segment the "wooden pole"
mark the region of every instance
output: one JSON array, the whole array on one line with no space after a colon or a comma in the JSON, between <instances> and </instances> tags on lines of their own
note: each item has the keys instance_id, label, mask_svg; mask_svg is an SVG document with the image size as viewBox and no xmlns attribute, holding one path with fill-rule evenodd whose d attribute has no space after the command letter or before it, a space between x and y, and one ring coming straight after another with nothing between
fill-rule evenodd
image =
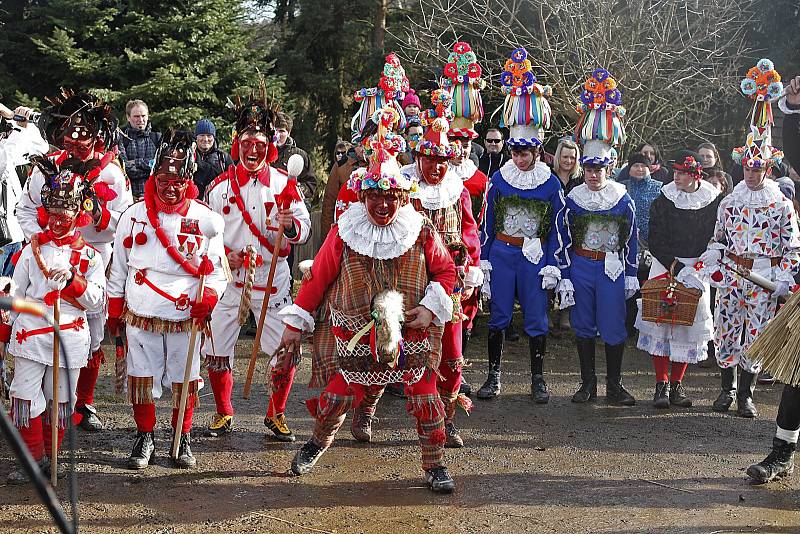
<instances>
[{"instance_id":1,"label":"wooden pole","mask_svg":"<svg viewBox=\"0 0 800 534\"><path fill-rule=\"evenodd\" d=\"M194 353L198 332L198 324L193 320L190 340L185 364L185 368L179 403L179 410L174 432L171 455L172 459L177 459L177 455L182 431L183 419L185 415L186 407L188 396L188 386L190 379ZM205 285L206 274L202 274L199 279L199 283L195 301L196 304L202 302Z\"/></svg>"},{"instance_id":2,"label":"wooden pole","mask_svg":"<svg viewBox=\"0 0 800 534\"><path fill-rule=\"evenodd\" d=\"M54 489L57 485L58 441L59 420L58 413L59 361L59 343L57 333L60 323L60 290L53 306L53 317L54 321L53 330L53 350L52 354L53 358L52 367L52 402L50 419L51 423L51 483ZM68 402L72 402L70 397Z\"/></svg>"},{"instance_id":3,"label":"wooden pole","mask_svg":"<svg viewBox=\"0 0 800 534\"><path fill-rule=\"evenodd\" d=\"M255 370L257 356L266 315L272 290L279 252L282 246L284 227L281 225L278 232L273 251L265 290L265 294L255 337L248 367L247 376L244 387L243 394L243 398L248 399Z\"/></svg>"}]
</instances>

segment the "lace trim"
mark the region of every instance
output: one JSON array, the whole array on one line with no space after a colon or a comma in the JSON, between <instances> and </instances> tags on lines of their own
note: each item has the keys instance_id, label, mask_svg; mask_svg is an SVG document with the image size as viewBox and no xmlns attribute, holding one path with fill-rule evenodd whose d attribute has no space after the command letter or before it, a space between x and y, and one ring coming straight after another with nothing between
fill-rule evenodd
<instances>
[{"instance_id":1,"label":"lace trim","mask_svg":"<svg viewBox=\"0 0 800 534\"><path fill-rule=\"evenodd\" d=\"M418 183L418 188L416 192L411 194L411 198L419 200L423 208L433 210L449 207L459 200L464 187L462 180L453 172L448 171L440 184L432 185L427 183L418 175L416 164L412 164L401 168L402 173L412 179L416 179Z\"/></svg>"},{"instance_id":2,"label":"lace trim","mask_svg":"<svg viewBox=\"0 0 800 534\"><path fill-rule=\"evenodd\" d=\"M693 192L687 192L679 190L673 181L662 187L661 193L678 208L686 210L696 210L704 208L713 202L719 196L720 191L709 182L701 179L699 188Z\"/></svg>"},{"instance_id":3,"label":"lace trim","mask_svg":"<svg viewBox=\"0 0 800 534\"><path fill-rule=\"evenodd\" d=\"M434 316L433 323L438 326L442 326L452 318L453 310L453 301L439 282L430 282L426 288L424 297L419 303L432 312Z\"/></svg>"},{"instance_id":4,"label":"lace trim","mask_svg":"<svg viewBox=\"0 0 800 534\"><path fill-rule=\"evenodd\" d=\"M377 226L368 219L366 208L362 202L352 203L340 217L338 223L338 231L341 238L351 249L360 254L380 260L397 258L409 250L417 240L423 224L423 217L409 203L398 210L397 218L390 224L386 226Z\"/></svg>"},{"instance_id":5,"label":"lace trim","mask_svg":"<svg viewBox=\"0 0 800 534\"><path fill-rule=\"evenodd\" d=\"M514 164L513 160L508 160L500 169L503 180L513 187L522 190L529 190L534 189L547 181L551 175L551 170L546 164L540 161L536 162L533 170L522 171Z\"/></svg>"},{"instance_id":6,"label":"lace trim","mask_svg":"<svg viewBox=\"0 0 800 534\"><path fill-rule=\"evenodd\" d=\"M568 196L580 207L588 211L604 211L613 208L626 193L626 189L624 185L613 181L608 181L603 189L596 191L590 190L586 184L582 184L573 189Z\"/></svg>"},{"instance_id":7,"label":"lace trim","mask_svg":"<svg viewBox=\"0 0 800 534\"><path fill-rule=\"evenodd\" d=\"M294 303L278 311L278 317L286 324L305 332L310 332L314 330L315 326L315 322L313 316L301 307Z\"/></svg>"},{"instance_id":8,"label":"lace trim","mask_svg":"<svg viewBox=\"0 0 800 534\"><path fill-rule=\"evenodd\" d=\"M477 170L477 166L470 159L466 159L459 165L455 165L449 164L449 170L457 176L463 181L467 181L474 175Z\"/></svg>"},{"instance_id":9,"label":"lace trim","mask_svg":"<svg viewBox=\"0 0 800 534\"><path fill-rule=\"evenodd\" d=\"M638 278L634 276L625 276L624 283L624 290L631 290L636 291L640 289L640 286Z\"/></svg>"},{"instance_id":10,"label":"lace trim","mask_svg":"<svg viewBox=\"0 0 800 534\"><path fill-rule=\"evenodd\" d=\"M760 190L754 191L749 189L744 181L741 182L734 187L733 191L730 195L737 205L748 207L765 207L784 198L776 182L768 178L764 178L764 185Z\"/></svg>"},{"instance_id":11,"label":"lace trim","mask_svg":"<svg viewBox=\"0 0 800 534\"><path fill-rule=\"evenodd\" d=\"M558 281L562 280L561 279L561 273L559 268L550 264L546 266L542 267L539 273L540 276L549 276L554 278Z\"/></svg>"},{"instance_id":12,"label":"lace trim","mask_svg":"<svg viewBox=\"0 0 800 534\"><path fill-rule=\"evenodd\" d=\"M786 95L778 100L778 108L785 114L800 114L800 109L790 109L786 101Z\"/></svg>"}]
</instances>

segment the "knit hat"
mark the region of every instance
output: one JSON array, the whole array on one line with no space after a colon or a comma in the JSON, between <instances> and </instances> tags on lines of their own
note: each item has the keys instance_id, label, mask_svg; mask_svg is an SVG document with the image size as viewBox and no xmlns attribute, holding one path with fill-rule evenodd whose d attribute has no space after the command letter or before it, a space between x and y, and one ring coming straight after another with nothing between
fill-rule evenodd
<instances>
[{"instance_id":1,"label":"knit hat","mask_svg":"<svg viewBox=\"0 0 800 534\"><path fill-rule=\"evenodd\" d=\"M410 105L415 105L419 108L421 108L421 102L414 89L409 89L405 97L402 101L401 107L405 110L406 107Z\"/></svg>"},{"instance_id":2,"label":"knit hat","mask_svg":"<svg viewBox=\"0 0 800 534\"><path fill-rule=\"evenodd\" d=\"M747 75L740 83L741 92L755 102L750 115L749 133L747 134L745 146L733 149L732 157L735 162L750 168L766 168L770 166L779 164L783 158L783 152L772 146L771 128L774 123L771 105L771 101L779 97L783 92L780 75L775 71L773 62L768 59L761 59L754 68L749 69Z\"/></svg>"},{"instance_id":3,"label":"knit hat","mask_svg":"<svg viewBox=\"0 0 800 534\"><path fill-rule=\"evenodd\" d=\"M622 120L626 110L621 106L622 94L616 83L607 70L598 67L584 83L584 89L579 97L581 101L576 108L581 115L575 129L575 137L584 147L581 164L609 166L613 161L612 147L621 145L625 140L625 132Z\"/></svg>"},{"instance_id":4,"label":"knit hat","mask_svg":"<svg viewBox=\"0 0 800 534\"><path fill-rule=\"evenodd\" d=\"M452 137L475 139L478 135L473 126L482 120L484 112L480 91L486 84L481 78L482 70L477 61L477 57L467 42L456 42L453 47L453 51L449 54L440 83L440 87L450 93L452 100L451 106L453 117L448 135Z\"/></svg>"},{"instance_id":5,"label":"knit hat","mask_svg":"<svg viewBox=\"0 0 800 534\"><path fill-rule=\"evenodd\" d=\"M643 164L649 166L650 164L649 158L640 152L632 152L628 158L628 165L631 166L635 164Z\"/></svg>"},{"instance_id":6,"label":"knit hat","mask_svg":"<svg viewBox=\"0 0 800 534\"><path fill-rule=\"evenodd\" d=\"M411 191L416 188L416 183L402 174L397 159L397 155L405 150L405 142L402 137L392 131L399 121L399 114L394 108L387 106L377 111L373 119L378 126L377 132L364 143L367 150L369 164L367 168L361 167L353 171L348 182L348 187L355 192L371 189L380 189L386 191L392 189Z\"/></svg>"},{"instance_id":7,"label":"knit hat","mask_svg":"<svg viewBox=\"0 0 800 534\"><path fill-rule=\"evenodd\" d=\"M72 90L63 88L58 96L46 99L51 105L43 110L38 125L44 137L50 144L61 147L65 136L78 140L87 140L95 138L99 141L100 145L95 147L97 151L108 151L116 145L118 140L118 121L114 115L111 106L93 95L86 92L76 93Z\"/></svg>"},{"instance_id":8,"label":"knit hat","mask_svg":"<svg viewBox=\"0 0 800 534\"><path fill-rule=\"evenodd\" d=\"M354 140L363 136L362 131L370 117L378 110L384 107L390 107L398 111L399 119L396 128L404 130L406 121L401 102L405 99L405 94L409 89L409 83L399 59L395 53L390 53L386 58L382 74L377 87L363 88L355 92L354 97L355 101L360 103L360 107L351 120L351 133Z\"/></svg>"},{"instance_id":9,"label":"knit hat","mask_svg":"<svg viewBox=\"0 0 800 534\"><path fill-rule=\"evenodd\" d=\"M198 121L196 125L195 131L195 135L201 135L205 134L213 136L216 136L216 129L213 123L209 119L205 119L205 118Z\"/></svg>"},{"instance_id":10,"label":"knit hat","mask_svg":"<svg viewBox=\"0 0 800 534\"><path fill-rule=\"evenodd\" d=\"M506 141L510 147L526 147L541 146L543 138L543 130L550 127L551 115L551 109L546 97L552 95L552 88L538 84L531 68L531 62L524 46L512 51L509 59L505 62L504 71L501 75L501 91L506 95L500 122L500 127L510 127L510 138Z\"/></svg>"}]
</instances>

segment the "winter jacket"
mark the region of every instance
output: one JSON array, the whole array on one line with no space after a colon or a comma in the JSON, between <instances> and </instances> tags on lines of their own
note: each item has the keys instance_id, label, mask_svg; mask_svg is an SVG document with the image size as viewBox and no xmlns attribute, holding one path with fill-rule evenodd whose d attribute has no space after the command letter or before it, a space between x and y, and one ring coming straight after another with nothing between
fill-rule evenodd
<instances>
[{"instance_id":1,"label":"winter jacket","mask_svg":"<svg viewBox=\"0 0 800 534\"><path fill-rule=\"evenodd\" d=\"M199 190L199 194L198 198L204 198L206 187L218 176L230 166L234 164L230 154L219 149L215 141L214 146L206 152L202 152L198 149L196 153L196 158L197 168L194 174L193 179Z\"/></svg>"},{"instance_id":2,"label":"winter jacket","mask_svg":"<svg viewBox=\"0 0 800 534\"><path fill-rule=\"evenodd\" d=\"M120 152L119 156L124 165L126 173L131 183L132 192L135 197L142 197L144 190L144 185L150 173L161 138L161 133L152 131L151 123L143 130L139 130L128 124L122 128L119 147Z\"/></svg>"},{"instance_id":3,"label":"winter jacket","mask_svg":"<svg viewBox=\"0 0 800 534\"><path fill-rule=\"evenodd\" d=\"M321 224L320 234L326 237L333 222L336 208L336 201L341 188L348 180L352 171L361 166L365 166L367 163L359 160L355 157L355 152L351 150L348 154L348 160L341 165L337 163L332 167L323 195L320 220Z\"/></svg>"},{"instance_id":4,"label":"winter jacket","mask_svg":"<svg viewBox=\"0 0 800 534\"><path fill-rule=\"evenodd\" d=\"M297 147L293 139L289 136L283 146L278 147L278 157L276 161L270 165L274 167L286 171L289 158L295 154L299 154L304 160L303 170L297 178L298 183L305 198L307 203L312 204L315 202L318 188L317 179L314 171L312 167L307 152Z\"/></svg>"},{"instance_id":5,"label":"winter jacket","mask_svg":"<svg viewBox=\"0 0 800 534\"><path fill-rule=\"evenodd\" d=\"M511 158L504 150L498 154L490 153L488 150L479 158L478 169L487 176L491 177Z\"/></svg>"}]
</instances>

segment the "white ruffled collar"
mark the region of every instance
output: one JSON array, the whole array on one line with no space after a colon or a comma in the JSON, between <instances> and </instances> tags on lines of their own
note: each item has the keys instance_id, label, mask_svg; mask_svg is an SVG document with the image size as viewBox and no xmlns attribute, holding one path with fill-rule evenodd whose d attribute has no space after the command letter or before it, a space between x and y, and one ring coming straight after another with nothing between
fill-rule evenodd
<instances>
[{"instance_id":1,"label":"white ruffled collar","mask_svg":"<svg viewBox=\"0 0 800 534\"><path fill-rule=\"evenodd\" d=\"M424 217L414 209L412 205L407 204L399 208L396 219L390 224L386 226L377 226L368 218L365 206L362 202L355 202L350 205L338 219L338 231L339 235L346 245L359 254L381 260L396 258L406 253L416 242L423 224Z\"/></svg>"},{"instance_id":2,"label":"white ruffled collar","mask_svg":"<svg viewBox=\"0 0 800 534\"><path fill-rule=\"evenodd\" d=\"M419 200L423 208L434 210L450 207L459 200L464 188L463 181L453 172L449 168L444 178L439 184L433 185L426 183L418 174L416 163L405 166L401 170L402 173L418 182L418 187L417 191L411 194L411 198Z\"/></svg>"},{"instance_id":3,"label":"white ruffled collar","mask_svg":"<svg viewBox=\"0 0 800 534\"><path fill-rule=\"evenodd\" d=\"M598 191L593 191L584 183L574 188L568 195L578 206L588 211L604 211L613 208L626 193L626 189L624 185L613 181L608 180L605 187Z\"/></svg>"},{"instance_id":4,"label":"white ruffled collar","mask_svg":"<svg viewBox=\"0 0 800 534\"><path fill-rule=\"evenodd\" d=\"M551 169L543 162L537 161L532 169L526 171L522 171L514 164L513 160L508 160L500 169L503 180L513 187L522 190L529 190L534 189L547 181L551 175Z\"/></svg>"},{"instance_id":5,"label":"white ruffled collar","mask_svg":"<svg viewBox=\"0 0 800 534\"><path fill-rule=\"evenodd\" d=\"M741 182L735 186L730 196L735 200L736 205L756 208L763 207L785 198L779 188L777 183L769 178L765 178L764 185L760 190L754 191L750 190L744 181Z\"/></svg>"},{"instance_id":6,"label":"white ruffled collar","mask_svg":"<svg viewBox=\"0 0 800 534\"><path fill-rule=\"evenodd\" d=\"M704 208L713 202L721 193L718 188L714 186L709 182L701 179L698 189L693 192L686 192L678 189L675 183L671 182L663 186L661 190L662 194L675 205L676 208L687 210L696 210Z\"/></svg>"},{"instance_id":7,"label":"white ruffled collar","mask_svg":"<svg viewBox=\"0 0 800 534\"><path fill-rule=\"evenodd\" d=\"M476 173L477 167L471 159L467 158L460 163L462 164L455 165L448 163L449 170L456 175L463 181L467 181Z\"/></svg>"}]
</instances>

